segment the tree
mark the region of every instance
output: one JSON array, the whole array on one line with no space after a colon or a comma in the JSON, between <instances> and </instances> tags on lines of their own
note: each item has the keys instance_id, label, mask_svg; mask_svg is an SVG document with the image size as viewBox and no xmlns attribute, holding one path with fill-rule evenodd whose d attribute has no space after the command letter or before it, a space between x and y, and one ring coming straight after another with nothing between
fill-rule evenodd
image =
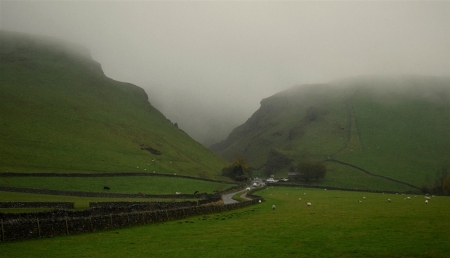
<instances>
[{"instance_id":1,"label":"tree","mask_svg":"<svg viewBox=\"0 0 450 258\"><path fill-rule=\"evenodd\" d=\"M326 178L325 177L327 170L324 164L320 161L314 162L305 161L300 163L297 168L298 172L298 178L306 182L311 182L309 181L315 180L317 181L321 179Z\"/></svg>"},{"instance_id":2,"label":"tree","mask_svg":"<svg viewBox=\"0 0 450 258\"><path fill-rule=\"evenodd\" d=\"M436 173L436 175L434 187L432 190L433 193L441 195L444 194L444 185L448 177L450 176L448 171L446 168L442 167L441 170Z\"/></svg>"},{"instance_id":3,"label":"tree","mask_svg":"<svg viewBox=\"0 0 450 258\"><path fill-rule=\"evenodd\" d=\"M450 175L448 176L447 176L443 183L442 187L444 194L450 195Z\"/></svg>"},{"instance_id":4,"label":"tree","mask_svg":"<svg viewBox=\"0 0 450 258\"><path fill-rule=\"evenodd\" d=\"M250 170L244 159L245 158L238 158L231 164L229 166L222 169L222 175L229 177L237 181L246 181L250 179Z\"/></svg>"}]
</instances>

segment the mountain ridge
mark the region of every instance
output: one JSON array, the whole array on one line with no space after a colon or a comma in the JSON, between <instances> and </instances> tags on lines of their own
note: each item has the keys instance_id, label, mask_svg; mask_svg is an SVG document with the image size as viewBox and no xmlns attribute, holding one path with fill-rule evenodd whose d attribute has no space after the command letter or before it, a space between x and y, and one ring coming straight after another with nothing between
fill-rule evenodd
<instances>
[{"instance_id":1,"label":"mountain ridge","mask_svg":"<svg viewBox=\"0 0 450 258\"><path fill-rule=\"evenodd\" d=\"M171 123L165 116L148 102L148 96L143 89L135 85L114 80L105 76L99 63L91 58L88 49L51 38L5 31L0 31L0 66L2 73L0 93L0 114L2 118L0 125L0 150L2 154L0 165L1 172L67 172L76 171L133 172L162 173L221 179L220 171L226 162L190 137Z\"/></svg>"},{"instance_id":2,"label":"mountain ridge","mask_svg":"<svg viewBox=\"0 0 450 258\"><path fill-rule=\"evenodd\" d=\"M275 174L285 177L288 170L302 159L326 161L330 157L366 169L372 173L402 181L418 186L428 184L440 167L450 167L450 160L445 156L446 150L450 150L450 133L446 129L450 124L450 77L406 76L384 77L366 76L339 80L324 84L299 85L278 93L261 101L261 107L243 124L232 131L228 138L209 148L229 161L239 157L244 157L250 165L257 169L256 174L265 176ZM335 174L324 183L334 184L341 180ZM332 169L341 173L344 169L333 164ZM382 146L386 148L384 153L378 150ZM399 157L397 161L388 155ZM345 185L350 182L340 182Z\"/></svg>"}]
</instances>

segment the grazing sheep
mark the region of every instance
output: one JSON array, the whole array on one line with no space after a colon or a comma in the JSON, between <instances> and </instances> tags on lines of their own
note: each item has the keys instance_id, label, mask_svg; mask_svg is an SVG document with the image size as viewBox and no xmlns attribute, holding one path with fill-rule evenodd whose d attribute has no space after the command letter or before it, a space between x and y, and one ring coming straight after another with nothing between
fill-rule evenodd
<instances>
[{"instance_id":1,"label":"grazing sheep","mask_svg":"<svg viewBox=\"0 0 450 258\"><path fill-rule=\"evenodd\" d=\"M425 204L428 204L428 200L425 200Z\"/></svg>"},{"instance_id":2,"label":"grazing sheep","mask_svg":"<svg viewBox=\"0 0 450 258\"><path fill-rule=\"evenodd\" d=\"M301 201L301 198L299 198L299 201Z\"/></svg>"},{"instance_id":3,"label":"grazing sheep","mask_svg":"<svg viewBox=\"0 0 450 258\"><path fill-rule=\"evenodd\" d=\"M389 202L391 202L391 199L386 200Z\"/></svg>"},{"instance_id":4,"label":"grazing sheep","mask_svg":"<svg viewBox=\"0 0 450 258\"><path fill-rule=\"evenodd\" d=\"M423 197L427 200L430 200L431 198L427 196Z\"/></svg>"},{"instance_id":5,"label":"grazing sheep","mask_svg":"<svg viewBox=\"0 0 450 258\"><path fill-rule=\"evenodd\" d=\"M405 200L411 200L411 198L410 197L406 197Z\"/></svg>"},{"instance_id":6,"label":"grazing sheep","mask_svg":"<svg viewBox=\"0 0 450 258\"><path fill-rule=\"evenodd\" d=\"M176 192L176 195L182 194L180 192Z\"/></svg>"},{"instance_id":7,"label":"grazing sheep","mask_svg":"<svg viewBox=\"0 0 450 258\"><path fill-rule=\"evenodd\" d=\"M307 206L311 206L313 205L309 202L308 201Z\"/></svg>"},{"instance_id":8,"label":"grazing sheep","mask_svg":"<svg viewBox=\"0 0 450 258\"><path fill-rule=\"evenodd\" d=\"M259 200L259 203L261 203L261 200Z\"/></svg>"},{"instance_id":9,"label":"grazing sheep","mask_svg":"<svg viewBox=\"0 0 450 258\"><path fill-rule=\"evenodd\" d=\"M360 203L362 203L362 201L360 200L357 201Z\"/></svg>"},{"instance_id":10,"label":"grazing sheep","mask_svg":"<svg viewBox=\"0 0 450 258\"><path fill-rule=\"evenodd\" d=\"M272 205L272 209L275 210L276 208L276 206L274 205Z\"/></svg>"},{"instance_id":11,"label":"grazing sheep","mask_svg":"<svg viewBox=\"0 0 450 258\"><path fill-rule=\"evenodd\" d=\"M363 200L366 200L366 197L364 195Z\"/></svg>"}]
</instances>

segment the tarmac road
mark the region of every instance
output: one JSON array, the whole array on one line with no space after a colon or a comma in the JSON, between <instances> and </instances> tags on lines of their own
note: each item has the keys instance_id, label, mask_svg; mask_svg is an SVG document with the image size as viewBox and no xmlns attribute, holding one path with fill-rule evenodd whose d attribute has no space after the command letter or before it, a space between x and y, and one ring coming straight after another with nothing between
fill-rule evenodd
<instances>
[{"instance_id":1,"label":"tarmac road","mask_svg":"<svg viewBox=\"0 0 450 258\"><path fill-rule=\"evenodd\" d=\"M228 194L222 195L222 197L224 204L238 203L236 202L239 202L231 198L236 194L239 193L244 193L240 196L243 198L247 198L245 197L247 190L245 189L243 190L242 190ZM259 186L260 185L264 182L260 179L256 179L255 181L251 181L250 184L250 188L252 189L256 187L253 187L253 183L257 182Z\"/></svg>"}]
</instances>

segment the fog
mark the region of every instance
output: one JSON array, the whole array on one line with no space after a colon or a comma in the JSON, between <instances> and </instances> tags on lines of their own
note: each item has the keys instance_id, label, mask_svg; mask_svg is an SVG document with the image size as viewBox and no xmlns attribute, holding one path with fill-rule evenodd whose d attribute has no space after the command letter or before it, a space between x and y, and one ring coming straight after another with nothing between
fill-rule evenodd
<instances>
[{"instance_id":1,"label":"fog","mask_svg":"<svg viewBox=\"0 0 450 258\"><path fill-rule=\"evenodd\" d=\"M363 75L391 75L412 74L450 76L450 1L336 1L268 1L160 1L0 1L0 29L52 36L86 46L95 60L100 62L105 73L110 78L135 84L145 89L152 104L193 138L207 146L223 139L237 126L243 123L257 110L262 99L298 84L327 82L332 80Z\"/></svg>"}]
</instances>

